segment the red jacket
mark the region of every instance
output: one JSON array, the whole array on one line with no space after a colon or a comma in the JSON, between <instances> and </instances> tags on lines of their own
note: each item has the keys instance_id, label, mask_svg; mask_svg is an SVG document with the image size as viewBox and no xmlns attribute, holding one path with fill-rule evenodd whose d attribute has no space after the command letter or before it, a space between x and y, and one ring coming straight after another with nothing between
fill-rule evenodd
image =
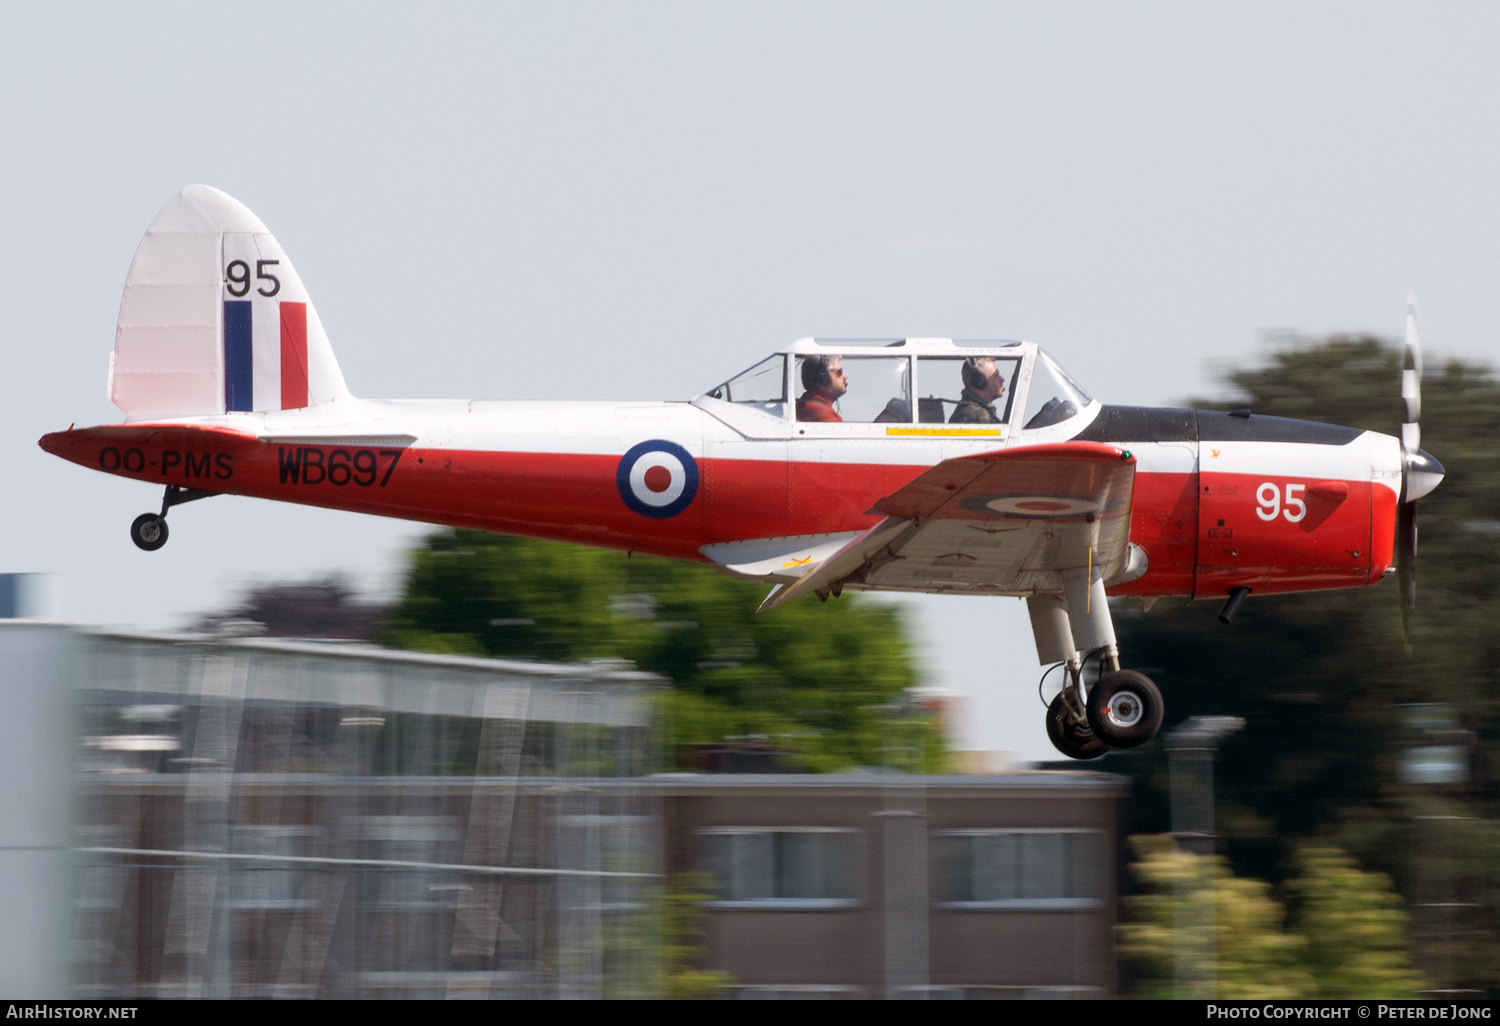
<instances>
[{"instance_id":1,"label":"red jacket","mask_svg":"<svg viewBox=\"0 0 1500 1026\"><path fill-rule=\"evenodd\" d=\"M842 418L832 405L832 400L822 394L810 390L797 400L796 407L797 420L807 422L842 423Z\"/></svg>"}]
</instances>

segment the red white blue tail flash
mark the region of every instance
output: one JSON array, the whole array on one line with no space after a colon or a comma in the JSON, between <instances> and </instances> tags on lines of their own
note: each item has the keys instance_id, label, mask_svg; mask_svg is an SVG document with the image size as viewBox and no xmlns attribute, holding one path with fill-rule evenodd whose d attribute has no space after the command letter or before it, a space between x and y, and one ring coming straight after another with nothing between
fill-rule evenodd
<instances>
[{"instance_id":1,"label":"red white blue tail flash","mask_svg":"<svg viewBox=\"0 0 1500 1026\"><path fill-rule=\"evenodd\" d=\"M133 419L301 409L348 394L319 318L298 275L279 243L253 213L228 195L205 186L190 186L166 205L149 228L132 263L122 301L110 374L109 397Z\"/></svg>"}]
</instances>

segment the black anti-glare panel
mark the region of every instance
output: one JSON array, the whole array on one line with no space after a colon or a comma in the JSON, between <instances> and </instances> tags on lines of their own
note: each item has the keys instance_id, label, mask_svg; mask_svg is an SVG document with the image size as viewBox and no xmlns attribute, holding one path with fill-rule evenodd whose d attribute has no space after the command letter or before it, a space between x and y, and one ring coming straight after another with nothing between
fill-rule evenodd
<instances>
[{"instance_id":1,"label":"black anti-glare panel","mask_svg":"<svg viewBox=\"0 0 1500 1026\"><path fill-rule=\"evenodd\" d=\"M1193 442L1198 440L1198 428L1194 410L1188 409L1105 405L1092 423L1076 436L1074 440L1104 442L1139 442L1152 441L1175 442L1180 441Z\"/></svg>"},{"instance_id":2,"label":"black anti-glare panel","mask_svg":"<svg viewBox=\"0 0 1500 1026\"><path fill-rule=\"evenodd\" d=\"M1105 405L1092 423L1076 436L1074 440L1116 443L1140 442L1242 441L1294 442L1330 445L1346 445L1363 432L1358 429L1316 422L1255 414L1234 414L1218 411Z\"/></svg>"},{"instance_id":3,"label":"black anti-glare panel","mask_svg":"<svg viewBox=\"0 0 1500 1026\"><path fill-rule=\"evenodd\" d=\"M1255 414L1247 416L1216 411L1198 410L1197 417L1199 438L1203 441L1245 441L1290 442L1330 445L1346 445L1361 434L1362 430L1338 425Z\"/></svg>"}]
</instances>

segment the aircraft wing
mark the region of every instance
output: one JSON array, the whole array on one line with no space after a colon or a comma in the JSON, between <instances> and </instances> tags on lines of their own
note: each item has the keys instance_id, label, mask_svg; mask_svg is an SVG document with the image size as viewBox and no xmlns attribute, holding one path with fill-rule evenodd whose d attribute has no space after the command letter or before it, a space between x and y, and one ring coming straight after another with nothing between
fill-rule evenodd
<instances>
[{"instance_id":1,"label":"aircraft wing","mask_svg":"<svg viewBox=\"0 0 1500 1026\"><path fill-rule=\"evenodd\" d=\"M1126 572L1135 459L1128 451L1102 443L1073 442L998 451L943 461L875 504L871 512L885 518L820 562L790 586L778 586L760 606L764 611L803 595L850 586L924 592L984 594L1024 594L1061 591L1063 570L1100 567L1107 582Z\"/></svg>"},{"instance_id":2,"label":"aircraft wing","mask_svg":"<svg viewBox=\"0 0 1500 1026\"><path fill-rule=\"evenodd\" d=\"M725 572L738 577L755 580L770 580L793 583L860 535L858 531L755 539L708 544L701 547L700 552Z\"/></svg>"}]
</instances>

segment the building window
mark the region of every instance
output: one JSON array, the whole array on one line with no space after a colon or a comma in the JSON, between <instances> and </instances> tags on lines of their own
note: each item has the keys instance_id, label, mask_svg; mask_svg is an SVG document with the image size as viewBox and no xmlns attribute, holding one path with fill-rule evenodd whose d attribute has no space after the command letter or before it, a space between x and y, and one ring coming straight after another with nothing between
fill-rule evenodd
<instances>
[{"instance_id":1,"label":"building window","mask_svg":"<svg viewBox=\"0 0 1500 1026\"><path fill-rule=\"evenodd\" d=\"M1102 908L1107 868L1104 833L1095 830L973 830L948 832L937 837L943 875L940 890L943 907L976 909L1071 910Z\"/></svg>"},{"instance_id":2,"label":"building window","mask_svg":"<svg viewBox=\"0 0 1500 1026\"><path fill-rule=\"evenodd\" d=\"M234 853L268 856L272 859L234 863L231 877L230 908L241 911L292 911L316 907L316 902L304 897L302 893L305 876L304 865L292 861L278 862L275 857L299 858L311 855L317 832L315 827L290 825L240 825L230 827Z\"/></svg>"},{"instance_id":3,"label":"building window","mask_svg":"<svg viewBox=\"0 0 1500 1026\"><path fill-rule=\"evenodd\" d=\"M699 833L699 867L713 874L717 899L709 903L712 908L787 908L806 909L851 907L859 903L861 838L856 830L829 828L725 828Z\"/></svg>"}]
</instances>

